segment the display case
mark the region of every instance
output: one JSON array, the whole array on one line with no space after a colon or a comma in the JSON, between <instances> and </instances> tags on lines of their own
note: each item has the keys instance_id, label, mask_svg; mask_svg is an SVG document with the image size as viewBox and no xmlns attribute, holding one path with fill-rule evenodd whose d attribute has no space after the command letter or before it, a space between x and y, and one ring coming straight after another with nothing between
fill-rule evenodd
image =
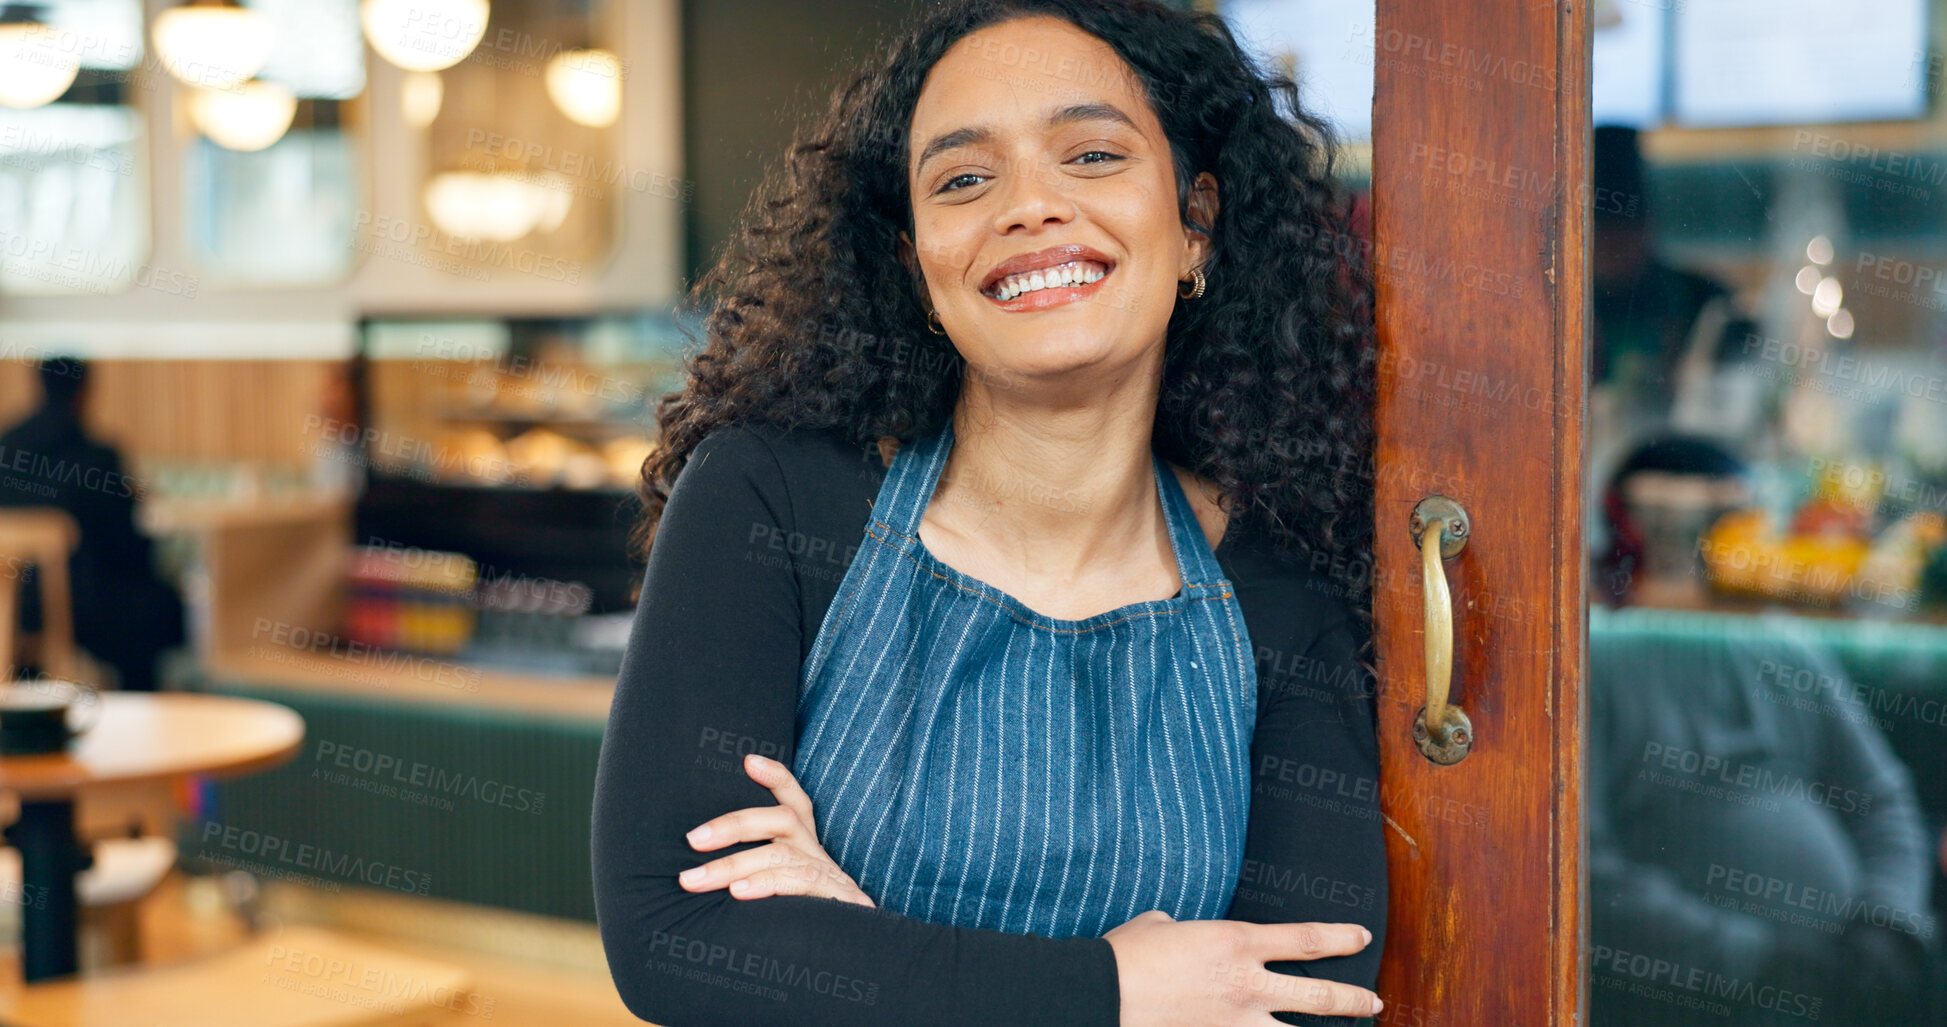
<instances>
[{"instance_id":1,"label":"display case","mask_svg":"<svg viewBox=\"0 0 1947 1027\"><path fill-rule=\"evenodd\" d=\"M479 614L458 649L459 658L495 665L567 673L611 673L617 665L641 569L628 541L641 509L633 488L654 445L653 403L678 382L682 336L672 319L647 313L604 316L490 320L373 320L363 324L361 356L354 364L352 398L338 419L323 418L318 433L332 445L320 453L320 475L346 475L359 484L353 540L370 554L459 553L477 569L469 599Z\"/></svg>"}]
</instances>

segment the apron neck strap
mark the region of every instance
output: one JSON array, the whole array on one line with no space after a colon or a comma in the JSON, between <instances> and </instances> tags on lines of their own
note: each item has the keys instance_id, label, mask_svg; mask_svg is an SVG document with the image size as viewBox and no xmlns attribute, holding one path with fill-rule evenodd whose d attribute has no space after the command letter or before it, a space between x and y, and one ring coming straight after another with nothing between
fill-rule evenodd
<instances>
[{"instance_id":1,"label":"apron neck strap","mask_svg":"<svg viewBox=\"0 0 1947 1027\"><path fill-rule=\"evenodd\" d=\"M886 497L877 518L896 531L917 539L920 522L935 490L954 441L954 429L950 419L932 436L899 446L888 471ZM1165 518L1179 573L1186 586L1217 582L1223 575L1192 508L1175 475L1160 457L1152 453L1152 470L1164 506Z\"/></svg>"}]
</instances>

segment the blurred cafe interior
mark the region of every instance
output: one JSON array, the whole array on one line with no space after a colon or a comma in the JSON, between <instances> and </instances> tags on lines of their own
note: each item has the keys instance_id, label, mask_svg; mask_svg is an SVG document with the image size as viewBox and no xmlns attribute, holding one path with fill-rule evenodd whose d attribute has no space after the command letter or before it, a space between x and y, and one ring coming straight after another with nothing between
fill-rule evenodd
<instances>
[{"instance_id":1,"label":"blurred cafe interior","mask_svg":"<svg viewBox=\"0 0 1947 1027\"><path fill-rule=\"evenodd\" d=\"M682 298L803 116L919 2L914 0L40 0L0 5L0 659L13 683L0 714L0 1024L199 1023L637 1024L614 993L593 922L588 821L596 757L642 569L631 553L635 482L700 317ZM1938 916L1947 856L1947 139L1947 0L1595 0L1588 488L1590 1009L1597 1024L1947 1023ZM1342 134L1348 183L1367 187L1374 62L1396 57L1367 0L1198 0L1289 73ZM1640 955L1764 983L1776 1001L1702 1000L1631 970Z\"/></svg>"}]
</instances>

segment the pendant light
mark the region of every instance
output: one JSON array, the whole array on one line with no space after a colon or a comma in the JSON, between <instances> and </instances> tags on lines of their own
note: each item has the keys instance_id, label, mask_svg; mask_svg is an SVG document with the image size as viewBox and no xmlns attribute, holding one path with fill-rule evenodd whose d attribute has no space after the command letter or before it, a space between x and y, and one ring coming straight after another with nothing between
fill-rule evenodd
<instances>
[{"instance_id":1,"label":"pendant light","mask_svg":"<svg viewBox=\"0 0 1947 1027\"><path fill-rule=\"evenodd\" d=\"M606 128L614 124L620 114L622 74L621 61L615 53L603 49L563 50L548 61L545 70L545 84L550 99L561 112L576 123L595 128Z\"/></svg>"},{"instance_id":2,"label":"pendant light","mask_svg":"<svg viewBox=\"0 0 1947 1027\"><path fill-rule=\"evenodd\" d=\"M74 83L79 67L79 53L74 45L62 46L60 34L43 22L41 6L33 4L7 4L0 12L0 105L16 108L30 108L42 106L60 97Z\"/></svg>"},{"instance_id":3,"label":"pendant light","mask_svg":"<svg viewBox=\"0 0 1947 1027\"><path fill-rule=\"evenodd\" d=\"M459 238L501 243L514 241L536 232L550 232L560 227L569 213L573 198L572 183L556 172L521 174L509 172L450 171L434 175L427 183L422 196L431 219L440 230Z\"/></svg>"},{"instance_id":4,"label":"pendant light","mask_svg":"<svg viewBox=\"0 0 1947 1027\"><path fill-rule=\"evenodd\" d=\"M212 90L226 90L254 77L267 61L272 48L273 30L270 20L258 12L222 0L196 0L188 5L166 9L155 18L151 34L159 61L172 77L187 85Z\"/></svg>"},{"instance_id":5,"label":"pendant light","mask_svg":"<svg viewBox=\"0 0 1947 1027\"><path fill-rule=\"evenodd\" d=\"M268 148L284 136L293 122L297 101L291 89L281 84L259 80L251 80L225 90L193 90L189 99L189 116L199 131L217 145L233 151L254 152Z\"/></svg>"},{"instance_id":6,"label":"pendant light","mask_svg":"<svg viewBox=\"0 0 1947 1027\"><path fill-rule=\"evenodd\" d=\"M471 53L483 37L489 14L488 0L362 0L361 19L367 41L378 54L392 64L409 71L439 71L457 64Z\"/></svg>"}]
</instances>

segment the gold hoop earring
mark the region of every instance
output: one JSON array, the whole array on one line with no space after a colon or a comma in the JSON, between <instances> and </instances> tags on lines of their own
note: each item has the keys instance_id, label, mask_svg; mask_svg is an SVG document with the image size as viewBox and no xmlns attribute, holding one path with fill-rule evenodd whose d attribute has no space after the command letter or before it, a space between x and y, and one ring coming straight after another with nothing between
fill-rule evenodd
<instances>
[{"instance_id":1,"label":"gold hoop earring","mask_svg":"<svg viewBox=\"0 0 1947 1027\"><path fill-rule=\"evenodd\" d=\"M1204 294L1207 282L1205 275L1199 268L1193 268L1190 272L1191 278L1186 282L1180 280L1178 294L1180 298L1191 300L1201 298ZM1187 292L1181 287L1185 284L1191 284L1192 288Z\"/></svg>"},{"instance_id":2,"label":"gold hoop earring","mask_svg":"<svg viewBox=\"0 0 1947 1027\"><path fill-rule=\"evenodd\" d=\"M928 329L935 334L940 335L945 335L943 324L938 314L937 310L929 310L927 315Z\"/></svg>"}]
</instances>

